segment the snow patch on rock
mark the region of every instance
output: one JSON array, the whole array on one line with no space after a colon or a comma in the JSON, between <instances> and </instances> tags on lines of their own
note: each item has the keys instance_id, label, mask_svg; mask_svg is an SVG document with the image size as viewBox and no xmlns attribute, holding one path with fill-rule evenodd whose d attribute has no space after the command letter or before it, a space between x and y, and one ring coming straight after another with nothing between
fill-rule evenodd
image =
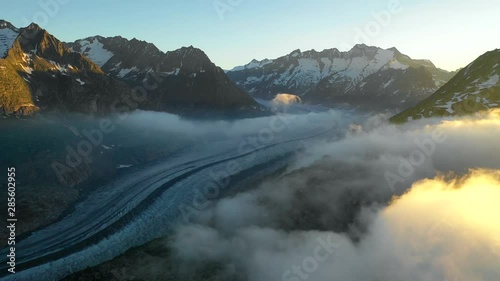
<instances>
[{"instance_id":1,"label":"snow patch on rock","mask_svg":"<svg viewBox=\"0 0 500 281\"><path fill-rule=\"evenodd\" d=\"M15 40L19 34L18 32L13 30L9 28L3 28L1 29L0 30L0 58L4 58L12 47L13 44Z\"/></svg>"},{"instance_id":2,"label":"snow patch on rock","mask_svg":"<svg viewBox=\"0 0 500 281\"><path fill-rule=\"evenodd\" d=\"M87 40L83 40L79 42L83 55L87 56L89 58L94 62L101 67L106 64L106 62L114 56L114 53L111 52L105 49L103 44L97 39L95 39L91 42Z\"/></svg>"}]
</instances>

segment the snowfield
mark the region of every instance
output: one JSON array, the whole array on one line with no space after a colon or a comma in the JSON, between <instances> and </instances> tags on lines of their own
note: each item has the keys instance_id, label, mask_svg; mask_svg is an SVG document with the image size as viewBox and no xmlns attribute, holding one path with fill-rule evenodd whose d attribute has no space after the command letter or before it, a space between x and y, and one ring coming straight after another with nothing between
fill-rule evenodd
<instances>
[{"instance_id":1,"label":"snowfield","mask_svg":"<svg viewBox=\"0 0 500 281\"><path fill-rule=\"evenodd\" d=\"M7 54L8 50L10 50L15 40L19 34L17 31L12 30L8 28L0 28L0 58L4 58Z\"/></svg>"},{"instance_id":2,"label":"snowfield","mask_svg":"<svg viewBox=\"0 0 500 281\"><path fill-rule=\"evenodd\" d=\"M101 67L105 65L114 55L115 54L105 49L102 43L101 44L97 38L91 42L87 40L83 40L79 42L80 45L84 55L86 56L94 62Z\"/></svg>"}]
</instances>

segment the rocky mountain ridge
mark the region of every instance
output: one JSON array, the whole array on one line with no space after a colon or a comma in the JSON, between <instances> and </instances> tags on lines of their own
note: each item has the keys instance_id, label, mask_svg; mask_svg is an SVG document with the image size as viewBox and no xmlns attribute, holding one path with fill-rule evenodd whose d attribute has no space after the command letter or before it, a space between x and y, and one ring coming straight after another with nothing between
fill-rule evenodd
<instances>
[{"instance_id":1,"label":"rocky mountain ridge","mask_svg":"<svg viewBox=\"0 0 500 281\"><path fill-rule=\"evenodd\" d=\"M407 108L429 96L453 77L454 73L437 68L433 63L427 60L415 60L401 53L395 48L385 49L360 44L355 46L348 52L341 52L337 49L329 49L318 52L314 50L304 52L296 50L285 56L272 60L267 59L262 61L254 60L245 66L237 67L227 72L228 76L240 87L255 97L267 99L272 99L277 93L284 92L301 96L304 101L329 105L341 103L348 103L369 105L384 108Z\"/></svg>"},{"instance_id":2,"label":"rocky mountain ridge","mask_svg":"<svg viewBox=\"0 0 500 281\"><path fill-rule=\"evenodd\" d=\"M155 85L154 89L150 89L151 101L150 107L156 110L174 111L178 108L195 110L200 109L254 109L258 107L255 101L245 92L237 87L226 75L222 69L214 64L203 51L192 46L165 53L161 51L153 44L135 39L130 40L120 37L105 38L100 36L94 36L67 44L71 49L88 57L100 66L104 72L110 76L124 81L131 85L142 85L146 79L148 84Z\"/></svg>"},{"instance_id":3,"label":"rocky mountain ridge","mask_svg":"<svg viewBox=\"0 0 500 281\"><path fill-rule=\"evenodd\" d=\"M152 44L136 40L129 40L119 37L107 38L97 37L72 44L64 43L34 23L25 28L18 29L6 21L0 21L0 52L6 53L0 59L0 115L31 115L39 111L55 111L94 114L105 114L139 109L187 114L199 111L255 111L259 106L249 95L237 87L226 75L223 70L213 64L203 51L193 47L185 47L172 52L164 53L160 51ZM105 46L99 40L105 42Z\"/></svg>"},{"instance_id":4,"label":"rocky mountain ridge","mask_svg":"<svg viewBox=\"0 0 500 281\"><path fill-rule=\"evenodd\" d=\"M500 48L492 51L485 53L459 72L457 75L435 93L414 107L398 114L391 119L394 122L400 123L424 118L448 116L459 116L500 107Z\"/></svg>"}]
</instances>

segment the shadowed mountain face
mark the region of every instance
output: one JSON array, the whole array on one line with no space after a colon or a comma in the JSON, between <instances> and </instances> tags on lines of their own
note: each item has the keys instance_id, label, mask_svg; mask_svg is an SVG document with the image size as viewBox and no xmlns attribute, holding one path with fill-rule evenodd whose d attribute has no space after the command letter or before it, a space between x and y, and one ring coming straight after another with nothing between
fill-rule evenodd
<instances>
[{"instance_id":1,"label":"shadowed mountain face","mask_svg":"<svg viewBox=\"0 0 500 281\"><path fill-rule=\"evenodd\" d=\"M426 98L452 77L454 73L436 68L429 60L414 60L393 48L385 50L380 48L363 45L356 45L353 49L347 52L341 52L336 49L325 50L321 52L312 51L302 52L298 49L287 55L274 60L253 61L245 66L241 66L227 72L229 77L240 87L246 90L255 97L270 99L280 92L285 92L300 95L304 101L327 105L346 103L377 109L392 109L407 108Z\"/></svg>"},{"instance_id":2,"label":"shadowed mountain face","mask_svg":"<svg viewBox=\"0 0 500 281\"><path fill-rule=\"evenodd\" d=\"M40 110L102 114L127 111L138 109L184 113L200 111L226 111L255 110L257 104L251 97L233 83L219 67L215 66L201 50L189 47L166 53L161 52L152 44L136 40L127 40L120 37L108 38L97 37L79 41L68 46L34 23L24 29L17 29L8 22L0 21L0 55L4 54L0 60L0 114L9 115L30 115Z\"/></svg>"},{"instance_id":3,"label":"shadowed mountain face","mask_svg":"<svg viewBox=\"0 0 500 281\"><path fill-rule=\"evenodd\" d=\"M486 53L480 57L463 69L452 79L431 96L414 107L403 112L390 119L394 122L404 122L428 117L457 116L469 114L484 110L500 107L500 48Z\"/></svg>"},{"instance_id":4,"label":"shadowed mountain face","mask_svg":"<svg viewBox=\"0 0 500 281\"><path fill-rule=\"evenodd\" d=\"M146 88L150 88L147 106L153 110L181 112L188 110L221 109L253 109L258 106L249 95L235 85L226 75L222 69L213 64L203 51L193 47L182 48L171 52L163 53L153 44L134 39L130 40L119 37L106 38L97 36L81 40L68 44L73 50L87 56L101 67L106 74L124 81L131 85L142 85Z\"/></svg>"},{"instance_id":5,"label":"shadowed mountain face","mask_svg":"<svg viewBox=\"0 0 500 281\"><path fill-rule=\"evenodd\" d=\"M343 92L342 86L350 87L344 83L336 84L328 80L322 81L310 93L309 100L316 102L324 102L332 104L337 103L346 103L358 105L377 110L406 108L419 102L437 89L431 74L424 67L414 68L410 67L404 70L392 69L381 70L363 79L363 81L355 86L347 92Z\"/></svg>"}]
</instances>

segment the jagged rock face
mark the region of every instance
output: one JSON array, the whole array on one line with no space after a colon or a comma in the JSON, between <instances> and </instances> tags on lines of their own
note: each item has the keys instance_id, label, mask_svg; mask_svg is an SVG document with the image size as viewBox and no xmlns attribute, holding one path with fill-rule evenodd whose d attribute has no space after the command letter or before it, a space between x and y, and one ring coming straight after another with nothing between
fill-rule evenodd
<instances>
[{"instance_id":1,"label":"jagged rock face","mask_svg":"<svg viewBox=\"0 0 500 281\"><path fill-rule=\"evenodd\" d=\"M423 118L434 117L464 115L500 107L500 48L486 53L480 57L463 69L452 79L431 96L414 107L403 112L393 117L390 121L397 122L405 122Z\"/></svg>"},{"instance_id":2,"label":"jagged rock face","mask_svg":"<svg viewBox=\"0 0 500 281\"><path fill-rule=\"evenodd\" d=\"M19 45L14 49L14 55L18 55L17 59L23 59L23 54L29 55L34 55L38 58L45 60L54 65L54 63L60 66L71 66L76 72L80 71L86 74L92 73L99 74L104 74L100 68L87 58L77 53L72 52L60 41L45 30L34 24L33 24L22 30L19 37L16 41ZM20 50L15 49L20 46Z\"/></svg>"},{"instance_id":3,"label":"jagged rock face","mask_svg":"<svg viewBox=\"0 0 500 281\"><path fill-rule=\"evenodd\" d=\"M180 112L204 109L252 109L257 107L256 102L246 93L235 85L226 75L223 70L213 64L204 52L196 48L189 47L166 53L162 52L152 44L134 39L130 40L119 37L105 38L97 36L67 44L76 52L79 52L87 56L102 67L103 71L113 77L119 78L133 86L148 84L148 91L147 108L154 110Z\"/></svg>"},{"instance_id":4,"label":"jagged rock face","mask_svg":"<svg viewBox=\"0 0 500 281\"><path fill-rule=\"evenodd\" d=\"M98 66L88 59L80 54L71 52L65 45L36 24L32 24L26 28L20 29L19 34L14 41L5 58L0 61L3 74L0 78L0 94L2 98L0 105L4 114L31 115L39 109L89 113L107 113L112 111L111 104L120 97L121 93L130 93L131 89L128 85L106 76Z\"/></svg>"},{"instance_id":5,"label":"jagged rock face","mask_svg":"<svg viewBox=\"0 0 500 281\"><path fill-rule=\"evenodd\" d=\"M129 40L119 37L108 38L96 37L80 40L68 46L35 24L22 29L17 29L7 22L0 20L0 52L5 53L0 63L0 114L30 115L40 109L103 114L118 111L137 109L168 111L183 113L190 110L235 109L254 109L257 105L253 98L234 85L220 68L216 67L201 50L192 47L179 49L173 52L163 53L152 44L137 40ZM139 99L130 101L135 95Z\"/></svg>"},{"instance_id":6,"label":"jagged rock face","mask_svg":"<svg viewBox=\"0 0 500 281\"><path fill-rule=\"evenodd\" d=\"M106 38L98 36L80 40L73 43L66 43L74 51L83 54L101 67L105 72L121 78L126 76L125 70L131 69L130 72L138 70L148 70L153 66L155 67L164 63L164 54L152 44L134 39L130 41L119 36L115 37ZM121 75L120 72L121 70L124 70Z\"/></svg>"},{"instance_id":7,"label":"jagged rock face","mask_svg":"<svg viewBox=\"0 0 500 281\"><path fill-rule=\"evenodd\" d=\"M289 54L274 60L254 61L244 66L236 68L227 72L228 76L241 88L247 91L256 98L272 99L277 93L284 92L300 95L304 101L328 105L347 102L357 105L366 105L384 108L402 107L406 108L428 96L438 89L452 74L437 68L429 61L412 59L393 48L385 50L364 45L357 45L348 52L341 52L336 49L329 49L321 52L311 51L303 52L296 50ZM376 104L363 100L376 100Z\"/></svg>"}]
</instances>

